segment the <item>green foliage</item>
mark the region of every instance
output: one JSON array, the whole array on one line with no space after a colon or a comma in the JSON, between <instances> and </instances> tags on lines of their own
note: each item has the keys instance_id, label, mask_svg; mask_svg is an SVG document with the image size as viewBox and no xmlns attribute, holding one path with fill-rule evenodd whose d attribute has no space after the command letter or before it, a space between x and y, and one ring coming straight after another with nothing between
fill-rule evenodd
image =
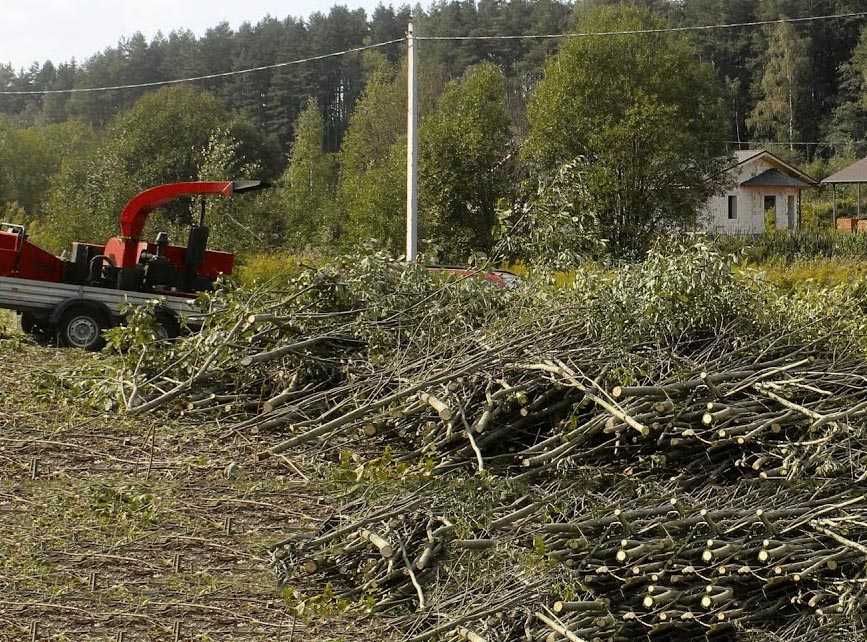
<instances>
[{"instance_id":1,"label":"green foliage","mask_svg":"<svg viewBox=\"0 0 867 642\"><path fill-rule=\"evenodd\" d=\"M489 252L497 200L515 201L518 171L510 150L529 132L522 156L537 170L534 185L551 182L562 163L584 160L583 180L611 252L637 257L656 233L690 221L696 206L714 187L701 180L713 171L721 140L750 138L833 140L835 145L792 149L792 156L854 158L867 153L867 31L857 20L781 25L771 30L704 31L693 37L677 34L571 39L545 63L561 44L554 40L425 41L420 54L421 141L420 196L423 249L432 257L460 261L476 251ZM213 174L207 168L256 167L260 175L277 176L289 161L275 194L212 205L214 244L243 250L284 245L298 251L358 248L372 239L393 253L402 252L405 191L405 73L397 46L375 51L212 81L209 95L178 87L151 92L143 89L94 94L0 97L0 208L15 202L14 217L32 224L34 237L59 252L72 238L98 241L115 230L118 210L135 191L159 182ZM224 23L197 37L184 30L148 41L138 34L93 56L86 65L46 63L18 71L0 64L0 86L15 90L62 89L137 83L262 66L403 36L408 10L380 7L371 14L339 7L307 19L270 17L234 30ZM421 34L461 35L627 29L672 24L683 26L743 22L815 13L809 0L641 2L509 2L441 3L413 11ZM829 199L806 194L803 222L816 228L830 223ZM160 227L184 224L189 214L183 203L160 218ZM835 12L860 10L859 0L834 0ZM216 130L229 134L217 144ZM544 64L546 78L536 83Z\"/></svg>"},{"instance_id":2,"label":"green foliage","mask_svg":"<svg viewBox=\"0 0 867 642\"><path fill-rule=\"evenodd\" d=\"M754 273L764 281L772 285L782 293L792 293L804 290L834 288L838 286L867 280L867 263L863 260L839 259L818 259L814 260L800 260L790 263L771 262L746 268L749 273Z\"/></svg>"},{"instance_id":3,"label":"green foliage","mask_svg":"<svg viewBox=\"0 0 867 642\"><path fill-rule=\"evenodd\" d=\"M36 220L41 214L41 207L51 180L64 160L84 154L95 140L95 134L91 128L77 121L70 121L58 124L19 128L0 116L0 208L14 205L25 212L21 222Z\"/></svg>"},{"instance_id":4,"label":"green foliage","mask_svg":"<svg viewBox=\"0 0 867 642\"><path fill-rule=\"evenodd\" d=\"M828 335L833 336L841 345L850 348L854 345L867 350L864 339L867 327L867 281L862 280L852 281L833 287L798 288L771 300L769 304L770 312L778 319L779 331L783 336L789 334L809 340L827 340Z\"/></svg>"},{"instance_id":5,"label":"green foliage","mask_svg":"<svg viewBox=\"0 0 867 642\"><path fill-rule=\"evenodd\" d=\"M405 129L395 124L405 122L406 96L406 83L397 75L397 70L389 65L382 65L374 71L350 121L350 127L343 144L337 198L341 214L340 220L336 222L336 235L343 246L355 246L374 239L378 246L399 253L404 235L404 212L406 193L406 142Z\"/></svg>"},{"instance_id":6,"label":"green foliage","mask_svg":"<svg viewBox=\"0 0 867 642\"><path fill-rule=\"evenodd\" d=\"M773 28L771 35L760 85L761 96L746 123L752 127L758 137L774 141L800 141L802 116L805 105L803 92L807 90L808 85L809 61L806 53L810 43L799 36L794 26L789 23L782 23Z\"/></svg>"},{"instance_id":7,"label":"green foliage","mask_svg":"<svg viewBox=\"0 0 867 642\"><path fill-rule=\"evenodd\" d=\"M757 263L776 262L790 262L821 258L830 259L867 259L867 234L850 234L827 230L818 232L814 231L791 232L787 231L774 231L755 237L729 236L725 235L714 238L714 244L724 252L742 255L749 260Z\"/></svg>"},{"instance_id":8,"label":"green foliage","mask_svg":"<svg viewBox=\"0 0 867 642\"><path fill-rule=\"evenodd\" d=\"M282 223L272 205L272 201L267 194L258 196L245 196L229 199L205 199L206 220L210 228L210 242L214 247L236 250L262 250L274 245L279 240ZM215 181L231 179L256 179L264 174L259 162L248 160L244 155L241 141L235 138L229 130L217 128L212 132L205 148L201 151L197 179L203 181ZM200 203L193 201L190 210L190 218L196 221L200 211ZM175 238L183 238L186 231L183 226L175 224Z\"/></svg>"},{"instance_id":9,"label":"green foliage","mask_svg":"<svg viewBox=\"0 0 867 642\"><path fill-rule=\"evenodd\" d=\"M413 471L413 466L407 462L395 461L394 452L387 446L380 457L369 459L361 456L357 453L344 450L340 452L339 464L333 472L334 483L385 482L403 479Z\"/></svg>"},{"instance_id":10,"label":"green foliage","mask_svg":"<svg viewBox=\"0 0 867 642\"><path fill-rule=\"evenodd\" d=\"M180 75L208 74L268 65L403 37L411 7L378 7L369 13L337 6L308 17L278 15L232 29L228 24L215 25L199 37L187 30L157 35L149 42L138 33L88 57L87 65L54 61L19 69L0 64L0 86L15 90L50 90L126 84L175 79ZM816 0L684 0L677 2L650 0L629 3L594 0L574 4L558 0L509 0L501 2L439 2L412 9L419 33L463 36L482 34L555 33L568 30L572 14L590 5L637 4L681 26L724 24L816 14ZM207 87L235 112L244 114L273 143L284 145L293 138L294 126L309 97L314 97L323 109L326 148L336 150L346 131L353 108L369 76L359 56L347 56L211 81ZM857 20L831 20L797 25L797 31L804 41L804 55L810 60L809 91L804 92L800 127L805 140L825 140L833 107L844 106L831 140L863 140L854 107L862 100L863 92L853 93L838 73L850 60L864 25ZM509 111L519 131L523 130L526 88L532 84L546 57L560 45L555 39L424 42L421 59L440 68L448 78L458 78L468 67L487 60L501 68L509 79ZM747 139L746 119L762 96L758 91L771 43L752 29L702 31L694 37L699 57L713 64L719 80L728 87L727 101L731 106L731 125L721 131L722 138ZM59 122L74 116L100 128L146 93L144 89L95 94L0 97L0 110L24 124ZM829 14L863 10L863 0L835 0L826 4ZM392 64L401 56L399 46L380 50ZM285 157L278 153L264 167L278 170ZM663 49L668 37L651 37Z\"/></svg>"},{"instance_id":11,"label":"green foliage","mask_svg":"<svg viewBox=\"0 0 867 642\"><path fill-rule=\"evenodd\" d=\"M328 233L336 224L334 194L337 168L335 155L323 151L324 135L324 125L320 110L315 100L310 98L295 127L295 138L287 169L281 180L281 189L277 202L285 217L285 244L292 248L302 249L334 235Z\"/></svg>"},{"instance_id":12,"label":"green foliage","mask_svg":"<svg viewBox=\"0 0 867 642\"><path fill-rule=\"evenodd\" d=\"M311 595L307 595L297 589L290 587L285 587L282 592L283 598L286 604L295 616L305 622L309 622L313 618L323 618L332 617L347 612L352 608L354 603L350 599L337 597L330 584L326 584L322 593Z\"/></svg>"},{"instance_id":13,"label":"green foliage","mask_svg":"<svg viewBox=\"0 0 867 642\"><path fill-rule=\"evenodd\" d=\"M261 283L283 281L296 277L305 269L305 265L316 265L316 257L291 254L284 252L272 252L247 255L242 255L233 275L242 285L251 286Z\"/></svg>"},{"instance_id":14,"label":"green foliage","mask_svg":"<svg viewBox=\"0 0 867 642\"><path fill-rule=\"evenodd\" d=\"M265 374L273 364L243 368L238 361L236 347L256 341L264 351L309 336L327 335L334 338L310 349L322 358L311 359L304 350L290 356L311 381L337 377L340 364L351 355L362 354L372 363L380 364L393 359L424 358L434 343L441 345L457 342L478 327L496 324L509 308L529 293L525 289L501 290L478 277L447 282L447 286L421 265L393 261L387 254L366 250L359 254L343 256L302 271L293 277L245 288L223 283L216 291L199 296L202 309L208 313L203 330L176 340L154 343L153 312L143 308L128 316L126 325L109 331L109 351L117 353L118 362L111 365L142 376L161 372L180 381L190 378L208 361L215 377L236 381L249 380L253 386L270 386L274 381L273 373ZM292 318L291 324L281 324L279 332L260 334L261 327L246 321L250 315L264 310L279 317ZM413 333L403 332L403 326L417 328Z\"/></svg>"},{"instance_id":15,"label":"green foliage","mask_svg":"<svg viewBox=\"0 0 867 642\"><path fill-rule=\"evenodd\" d=\"M0 222L20 224L26 224L28 219L27 211L16 202L13 202L6 203L0 203Z\"/></svg>"},{"instance_id":16,"label":"green foliage","mask_svg":"<svg viewBox=\"0 0 867 642\"><path fill-rule=\"evenodd\" d=\"M489 251L492 243L492 231L495 224L497 199L508 191L511 177L510 150L511 144L510 123L505 104L505 82L502 72L491 63L469 68L463 78L448 85L433 112L424 119L420 134L421 141L420 206L423 235L427 243L427 252L443 259L462 261L473 251Z\"/></svg>"},{"instance_id":17,"label":"green foliage","mask_svg":"<svg viewBox=\"0 0 867 642\"><path fill-rule=\"evenodd\" d=\"M585 183L583 167L577 162L563 164L551 180L539 182L534 191L528 186L524 187L525 194L519 196L513 204L499 213L499 240L498 251L511 260L521 260L536 266L557 270L569 269L590 258L595 258L605 253L606 241L602 238L598 215Z\"/></svg>"},{"instance_id":18,"label":"green foliage","mask_svg":"<svg viewBox=\"0 0 867 642\"><path fill-rule=\"evenodd\" d=\"M159 302L155 299L147 304L134 306L127 306L123 311L125 318L125 324L108 330L104 334L106 341L106 348L109 352L113 351L120 353L127 352L132 350L146 352L147 348L159 340L159 334L156 314Z\"/></svg>"},{"instance_id":19,"label":"green foliage","mask_svg":"<svg viewBox=\"0 0 867 642\"><path fill-rule=\"evenodd\" d=\"M858 45L853 51L851 59L841 66L840 72L841 90L841 98L833 113L828 129L829 138L839 143L836 148L837 154L853 157L860 157L867 153L867 27L863 28Z\"/></svg>"},{"instance_id":20,"label":"green foliage","mask_svg":"<svg viewBox=\"0 0 867 642\"><path fill-rule=\"evenodd\" d=\"M235 127L226 111L216 98L205 93L183 87L172 87L145 96L129 111L117 117L107 130L102 143L87 155L67 158L61 165L60 171L53 179L46 206L49 226L40 232L41 240L59 250L73 240L102 240L117 230L117 219L126 202L139 191L158 184L195 179L218 164L241 167L256 160L251 158L227 160L224 156L238 150L234 143L223 143L224 149L213 137L219 132L228 132L236 141ZM189 221L189 211L181 204L175 204L161 218L160 227Z\"/></svg>"},{"instance_id":21,"label":"green foliage","mask_svg":"<svg viewBox=\"0 0 867 642\"><path fill-rule=\"evenodd\" d=\"M189 337L172 340L158 340L156 318L158 299L148 305L131 307L125 310L125 324L108 330L105 335L107 341L106 353L118 355L121 364L132 369L155 370L167 367L174 362L178 375L187 378L194 374L197 366L186 351L186 358L179 359L192 344L201 350L210 352L214 347L209 344L217 339L212 337L209 343L203 344L204 335L196 333ZM213 292L200 294L198 302L202 310L210 310L215 305L225 315L243 315L247 309L245 299L234 294L235 288L232 284L219 282ZM226 340L231 326L224 327L218 323L215 334ZM218 355L231 353L231 347L217 344ZM159 349L152 349L159 343Z\"/></svg>"},{"instance_id":22,"label":"green foliage","mask_svg":"<svg viewBox=\"0 0 867 642\"><path fill-rule=\"evenodd\" d=\"M712 244L699 241L690 243L668 238L660 240L648 254L644 262L622 268L606 290L600 322L616 341L639 342L650 340L672 341L683 335L690 334L694 336L711 335L724 326L736 321L749 319L749 298L743 283L738 281L732 269L731 258L719 252Z\"/></svg>"},{"instance_id":23,"label":"green foliage","mask_svg":"<svg viewBox=\"0 0 867 642\"><path fill-rule=\"evenodd\" d=\"M724 129L720 85L709 66L698 62L695 49L685 35L665 35L663 47L657 35L570 39L545 65L545 78L537 85L528 110L530 130L522 152L540 173L555 171L562 163L584 158L586 187L596 206L604 234L617 254L639 252L658 230L693 222L696 208L719 187L706 177L719 175L722 167L720 133ZM665 27L665 23L644 10L628 6L605 6L583 13L575 29L579 31L612 31Z\"/></svg>"},{"instance_id":24,"label":"green foliage","mask_svg":"<svg viewBox=\"0 0 867 642\"><path fill-rule=\"evenodd\" d=\"M764 211L763 215L763 219L764 233L769 234L774 233L777 227L777 214L775 209L769 208Z\"/></svg>"}]
</instances>

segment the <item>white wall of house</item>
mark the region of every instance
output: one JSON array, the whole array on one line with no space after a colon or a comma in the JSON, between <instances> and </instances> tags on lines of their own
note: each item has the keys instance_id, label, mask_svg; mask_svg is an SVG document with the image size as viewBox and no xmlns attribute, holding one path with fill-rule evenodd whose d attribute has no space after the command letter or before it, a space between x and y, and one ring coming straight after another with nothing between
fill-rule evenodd
<instances>
[{"instance_id":1,"label":"white wall of house","mask_svg":"<svg viewBox=\"0 0 867 642\"><path fill-rule=\"evenodd\" d=\"M730 234L758 234L764 232L765 204L765 197L773 197L776 209L776 229L791 229L799 218L799 187L740 187L739 184L770 169L780 169L777 165L763 158L756 158L730 170L731 180L724 193L711 198L699 215L699 226L706 231ZM729 196L737 197L736 218L729 219ZM788 210L791 204L791 216Z\"/></svg>"}]
</instances>

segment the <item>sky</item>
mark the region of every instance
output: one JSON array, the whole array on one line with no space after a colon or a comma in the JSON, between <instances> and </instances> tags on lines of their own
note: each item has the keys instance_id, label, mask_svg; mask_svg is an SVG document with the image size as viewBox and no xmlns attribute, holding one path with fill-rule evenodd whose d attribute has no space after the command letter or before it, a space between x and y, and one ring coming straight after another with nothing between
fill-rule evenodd
<instances>
[{"instance_id":1,"label":"sky","mask_svg":"<svg viewBox=\"0 0 867 642\"><path fill-rule=\"evenodd\" d=\"M227 21L233 28L245 21L255 22L269 14L283 19L286 15L307 16L316 11L327 11L334 4L342 4L352 8L363 8L370 12L380 1L374 0L0 0L0 63L11 63L15 69L30 67L33 62L50 60L56 63L73 59L83 61L91 55L117 43L120 38L141 31L148 40L160 30L166 33L176 29L189 29L198 35L221 21Z\"/></svg>"}]
</instances>

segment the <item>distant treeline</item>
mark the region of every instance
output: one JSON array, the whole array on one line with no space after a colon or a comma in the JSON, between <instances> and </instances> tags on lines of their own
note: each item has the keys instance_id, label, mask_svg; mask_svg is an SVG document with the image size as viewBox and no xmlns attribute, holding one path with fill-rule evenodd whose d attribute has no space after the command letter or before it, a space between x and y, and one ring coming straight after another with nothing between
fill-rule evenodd
<instances>
[{"instance_id":1,"label":"distant treeline","mask_svg":"<svg viewBox=\"0 0 867 642\"><path fill-rule=\"evenodd\" d=\"M159 34L149 42L140 32L84 61L34 63L29 69L19 71L0 64L0 88L11 90L67 89L144 83L234 71L311 57L404 37L410 12L409 7L378 7L369 17L363 9L351 10L338 4L327 13L316 13L307 18L266 18L255 24L243 23L236 31L223 22L199 37L189 31L174 31L167 35ZM336 150L346 129L354 105L367 81L361 55L351 55L225 79L201 82L196 85L217 95L230 109L242 112L264 131L285 143L292 139L293 126L308 97L316 99L326 119L327 145ZM556 32L568 26L571 6L552 0L504 2L460 2L436 4L428 11L416 11L418 33L460 35L501 33ZM133 105L147 89L94 94L0 97L0 113L16 116L25 122L58 122L74 117L100 127ZM458 44L425 44L422 54L429 65L441 64L451 77L458 77L466 67L487 59L516 74L538 69L552 43L528 42ZM406 52L402 44L382 49L392 62Z\"/></svg>"},{"instance_id":2,"label":"distant treeline","mask_svg":"<svg viewBox=\"0 0 867 642\"><path fill-rule=\"evenodd\" d=\"M712 63L727 92L730 114L726 138L844 142L864 140L867 126L862 99L863 76L854 59L863 21L833 21L800 24L776 38L770 30L749 28L700 32L693 36L702 60ZM12 90L64 89L151 82L268 65L403 37L410 7L379 6L371 15L339 5L308 17L272 17L234 29L222 22L198 37L188 30L156 35L150 42L138 32L84 61L43 61L21 71L0 64L0 87ZM708 25L849 12L865 8L861 0L665 0L580 0L575 3L546 0L435 1L428 9L416 8L417 32L424 35L554 34L574 27L573 12L598 4L632 4L647 7L674 25ZM346 129L349 116L367 81L360 56L354 55L200 84L285 145L292 137L293 126L308 97L315 97L326 119L327 144L336 149ZM442 66L448 78L456 78L469 66L486 60L500 66L513 83L510 88L518 100L537 79L546 55L560 43L543 40L422 43L419 53L428 64ZM0 97L0 112L28 122L58 122L74 117L100 127L133 104L146 90L100 94ZM789 86L795 113L779 115L761 107L762 98L782 81ZM404 47L396 45L384 50L393 62L402 54ZM768 59L774 53L785 55L785 68ZM809 146L802 152L811 156L818 150ZM826 156L834 150L818 148Z\"/></svg>"}]
</instances>

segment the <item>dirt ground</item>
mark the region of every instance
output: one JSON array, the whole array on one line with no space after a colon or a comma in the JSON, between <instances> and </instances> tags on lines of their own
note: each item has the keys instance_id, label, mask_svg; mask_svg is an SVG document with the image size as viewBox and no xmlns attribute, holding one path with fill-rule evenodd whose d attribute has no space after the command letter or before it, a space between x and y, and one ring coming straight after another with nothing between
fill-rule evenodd
<instances>
[{"instance_id":1,"label":"dirt ground","mask_svg":"<svg viewBox=\"0 0 867 642\"><path fill-rule=\"evenodd\" d=\"M269 569L267 545L301 529L311 529L329 508L290 458L275 458L263 464L254 463L257 435L234 433L218 426L131 419L86 407L77 397L71 382L63 381L63 370L73 361L98 367L100 356L40 347L8 334L0 343L0 640L354 640L360 637L333 623L318 626L294 620Z\"/></svg>"}]
</instances>

